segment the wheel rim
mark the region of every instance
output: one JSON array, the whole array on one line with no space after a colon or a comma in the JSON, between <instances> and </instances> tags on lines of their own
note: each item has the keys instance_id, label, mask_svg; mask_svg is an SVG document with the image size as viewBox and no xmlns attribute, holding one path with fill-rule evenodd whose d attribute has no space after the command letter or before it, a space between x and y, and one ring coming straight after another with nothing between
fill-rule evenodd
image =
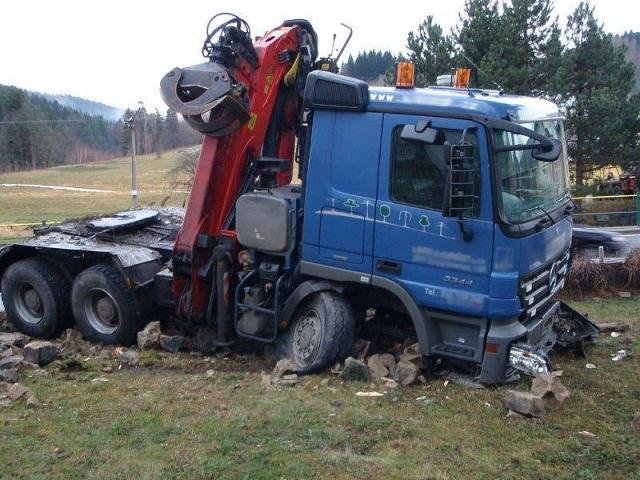
<instances>
[{"instance_id":1,"label":"wheel rim","mask_svg":"<svg viewBox=\"0 0 640 480\"><path fill-rule=\"evenodd\" d=\"M314 310L308 310L299 320L294 327L293 338L293 351L296 363L302 366L310 366L316 358L319 352L322 338L322 325L319 314Z\"/></svg>"},{"instance_id":2,"label":"wheel rim","mask_svg":"<svg viewBox=\"0 0 640 480\"><path fill-rule=\"evenodd\" d=\"M86 318L92 327L100 333L108 335L113 334L119 328L121 321L121 313L116 301L107 291L98 288L94 288L87 293L84 303L84 310Z\"/></svg>"},{"instance_id":3,"label":"wheel rim","mask_svg":"<svg viewBox=\"0 0 640 480\"><path fill-rule=\"evenodd\" d=\"M31 324L36 324L43 320L45 312L44 303L40 294L33 285L27 282L21 282L14 291L13 302L18 313L22 320Z\"/></svg>"}]
</instances>

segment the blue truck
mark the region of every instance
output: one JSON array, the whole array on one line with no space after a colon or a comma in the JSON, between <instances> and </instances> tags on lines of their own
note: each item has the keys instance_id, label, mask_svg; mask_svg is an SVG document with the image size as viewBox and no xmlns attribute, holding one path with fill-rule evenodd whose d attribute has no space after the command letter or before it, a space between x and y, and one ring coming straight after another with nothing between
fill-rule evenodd
<instances>
[{"instance_id":1,"label":"blue truck","mask_svg":"<svg viewBox=\"0 0 640 480\"><path fill-rule=\"evenodd\" d=\"M577 345L598 335L595 325L556 299L569 271L573 205L570 194L563 120L556 105L549 101L463 86L416 88L404 77L397 87L370 87L364 82L335 73L336 60L316 58L316 35L308 21L291 20L252 43L246 24L235 17L208 34L208 63L170 71L161 83L164 100L205 136L191 197L184 217L172 222L166 211L138 210L100 219L38 229L34 237L0 250L1 294L10 319L25 333L46 338L72 323L93 341L130 344L152 314L165 306L177 317L216 329L218 346L228 346L237 336L276 345L279 355L292 359L301 373L315 372L349 356L356 335L381 335L416 339L428 373L440 362L462 366L485 383L503 382L519 371L537 375L549 372L548 352L555 346ZM300 182L290 183L293 162L297 162Z\"/></svg>"}]
</instances>

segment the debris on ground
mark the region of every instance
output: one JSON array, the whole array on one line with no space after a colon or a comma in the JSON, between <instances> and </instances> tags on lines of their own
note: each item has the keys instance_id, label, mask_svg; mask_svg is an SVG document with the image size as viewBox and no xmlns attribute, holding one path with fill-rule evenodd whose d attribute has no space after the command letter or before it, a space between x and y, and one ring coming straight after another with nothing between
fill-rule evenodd
<instances>
[{"instance_id":1,"label":"debris on ground","mask_svg":"<svg viewBox=\"0 0 640 480\"><path fill-rule=\"evenodd\" d=\"M142 330L137 333L137 342L138 348L142 350L147 349L157 348L160 344L161 326L159 321L153 321L148 324Z\"/></svg>"},{"instance_id":2,"label":"debris on ground","mask_svg":"<svg viewBox=\"0 0 640 480\"><path fill-rule=\"evenodd\" d=\"M590 369L595 369L598 367L595 364L591 363L587 363L586 365L585 363L585 368Z\"/></svg>"},{"instance_id":3,"label":"debris on ground","mask_svg":"<svg viewBox=\"0 0 640 480\"><path fill-rule=\"evenodd\" d=\"M18 369L16 368L10 368L6 369L0 369L0 381L5 382L11 383L15 383L17 381L18 375Z\"/></svg>"},{"instance_id":4,"label":"debris on ground","mask_svg":"<svg viewBox=\"0 0 640 480\"><path fill-rule=\"evenodd\" d=\"M18 332L9 332L0 334L0 348L15 346L15 347L22 348L31 340L29 336Z\"/></svg>"},{"instance_id":5,"label":"debris on ground","mask_svg":"<svg viewBox=\"0 0 640 480\"><path fill-rule=\"evenodd\" d=\"M365 392L359 391L354 394L359 397L381 397L385 394L380 392L374 391L369 391Z\"/></svg>"},{"instance_id":6,"label":"debris on ground","mask_svg":"<svg viewBox=\"0 0 640 480\"><path fill-rule=\"evenodd\" d=\"M620 361L626 357L628 356L628 354L626 350L622 349L620 350L618 350L615 354L611 354L612 360L612 361L616 362Z\"/></svg>"},{"instance_id":7,"label":"debris on ground","mask_svg":"<svg viewBox=\"0 0 640 480\"><path fill-rule=\"evenodd\" d=\"M622 332L629 330L629 325L627 324L616 322L611 322L607 323L596 323L596 325L599 329L601 333L608 333L613 331Z\"/></svg>"},{"instance_id":8,"label":"debris on ground","mask_svg":"<svg viewBox=\"0 0 640 480\"><path fill-rule=\"evenodd\" d=\"M52 342L39 340L37 341L33 341L24 346L24 357L25 361L41 366L49 364L55 359L58 352L56 346Z\"/></svg>"},{"instance_id":9,"label":"debris on ground","mask_svg":"<svg viewBox=\"0 0 640 480\"><path fill-rule=\"evenodd\" d=\"M626 291L619 291L618 294L620 298L631 298L631 293Z\"/></svg>"},{"instance_id":10,"label":"debris on ground","mask_svg":"<svg viewBox=\"0 0 640 480\"><path fill-rule=\"evenodd\" d=\"M533 378L530 392L537 397L541 398L545 407L555 409L562 407L564 403L571 393L560 381L561 371L552 372L552 375L539 375Z\"/></svg>"},{"instance_id":11,"label":"debris on ground","mask_svg":"<svg viewBox=\"0 0 640 480\"><path fill-rule=\"evenodd\" d=\"M164 349L172 353L178 352L182 346L185 340L185 337L180 335L166 335L162 334L159 338L160 346Z\"/></svg>"},{"instance_id":12,"label":"debris on ground","mask_svg":"<svg viewBox=\"0 0 640 480\"><path fill-rule=\"evenodd\" d=\"M504 397L504 404L509 410L525 416L538 418L543 417L546 412L542 398L539 397L529 392L510 390L507 391Z\"/></svg>"},{"instance_id":13,"label":"debris on ground","mask_svg":"<svg viewBox=\"0 0 640 480\"><path fill-rule=\"evenodd\" d=\"M371 381L371 374L366 364L361 360L352 357L348 357L345 361L340 375L342 379L351 381L352 380Z\"/></svg>"},{"instance_id":14,"label":"debris on ground","mask_svg":"<svg viewBox=\"0 0 640 480\"><path fill-rule=\"evenodd\" d=\"M281 376L288 373L296 373L297 367L295 363L289 359L280 359L276 364L273 370L273 375L277 376Z\"/></svg>"},{"instance_id":15,"label":"debris on ground","mask_svg":"<svg viewBox=\"0 0 640 480\"><path fill-rule=\"evenodd\" d=\"M620 336L621 335L620 333L616 331L612 331L610 334L610 335L612 338L616 338Z\"/></svg>"},{"instance_id":16,"label":"debris on ground","mask_svg":"<svg viewBox=\"0 0 640 480\"><path fill-rule=\"evenodd\" d=\"M587 431L582 431L578 432L579 437L580 436L587 439L597 439L598 437L597 435L591 432Z\"/></svg>"},{"instance_id":17,"label":"debris on ground","mask_svg":"<svg viewBox=\"0 0 640 480\"><path fill-rule=\"evenodd\" d=\"M136 366L140 363L140 355L137 351L130 349L122 349L119 353L119 358L121 365Z\"/></svg>"},{"instance_id":18,"label":"debris on ground","mask_svg":"<svg viewBox=\"0 0 640 480\"><path fill-rule=\"evenodd\" d=\"M466 375L459 374L454 372L447 372L444 378L463 387L480 390L481 389L485 389L485 386L480 383L475 381L473 377Z\"/></svg>"},{"instance_id":19,"label":"debris on ground","mask_svg":"<svg viewBox=\"0 0 640 480\"><path fill-rule=\"evenodd\" d=\"M10 355L1 359L0 360L0 370L16 368L24 361L24 357L21 355Z\"/></svg>"},{"instance_id":20,"label":"debris on ground","mask_svg":"<svg viewBox=\"0 0 640 480\"><path fill-rule=\"evenodd\" d=\"M262 384L265 388L270 389L277 387L291 387L299 383L299 378L296 372L297 368L294 362L289 359L281 359L276 364L271 374L267 374L265 371L261 372Z\"/></svg>"},{"instance_id":21,"label":"debris on ground","mask_svg":"<svg viewBox=\"0 0 640 480\"><path fill-rule=\"evenodd\" d=\"M19 383L14 383L12 384L4 382L0 382L0 406L8 406L12 402L20 400L25 402L28 407L37 407L41 406L41 402L37 399L31 389L22 385Z\"/></svg>"},{"instance_id":22,"label":"debris on ground","mask_svg":"<svg viewBox=\"0 0 640 480\"><path fill-rule=\"evenodd\" d=\"M395 376L396 364L395 358L392 354L386 353L384 354L375 354L370 356L367 362L367 365L371 373L371 375L374 379L379 380L386 377L391 377Z\"/></svg>"}]
</instances>

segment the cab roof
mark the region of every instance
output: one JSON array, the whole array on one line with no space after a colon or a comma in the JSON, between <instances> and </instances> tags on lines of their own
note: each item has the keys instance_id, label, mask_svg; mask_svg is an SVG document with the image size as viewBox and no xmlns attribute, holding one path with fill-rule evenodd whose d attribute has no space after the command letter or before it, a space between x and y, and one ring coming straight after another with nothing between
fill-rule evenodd
<instances>
[{"instance_id":1,"label":"cab roof","mask_svg":"<svg viewBox=\"0 0 640 480\"><path fill-rule=\"evenodd\" d=\"M370 111L441 116L480 117L494 118L518 122L548 118L556 118L560 116L558 108L554 103L540 98L506 94L493 90L465 89L445 87L409 88L377 87L369 87L369 99L366 110Z\"/></svg>"}]
</instances>

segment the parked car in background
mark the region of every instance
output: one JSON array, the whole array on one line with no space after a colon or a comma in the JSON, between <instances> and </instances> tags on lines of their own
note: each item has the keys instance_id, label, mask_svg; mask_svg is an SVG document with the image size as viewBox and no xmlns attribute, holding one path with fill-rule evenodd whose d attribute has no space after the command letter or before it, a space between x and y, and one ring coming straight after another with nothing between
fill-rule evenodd
<instances>
[{"instance_id":1,"label":"parked car in background","mask_svg":"<svg viewBox=\"0 0 640 480\"><path fill-rule=\"evenodd\" d=\"M624 257L628 255L631 247L627 237L619 232L596 227L590 227L574 226L572 234L571 252L573 256L580 255L592 258L598 257L599 253L599 246L603 247L605 256L610 257Z\"/></svg>"}]
</instances>

